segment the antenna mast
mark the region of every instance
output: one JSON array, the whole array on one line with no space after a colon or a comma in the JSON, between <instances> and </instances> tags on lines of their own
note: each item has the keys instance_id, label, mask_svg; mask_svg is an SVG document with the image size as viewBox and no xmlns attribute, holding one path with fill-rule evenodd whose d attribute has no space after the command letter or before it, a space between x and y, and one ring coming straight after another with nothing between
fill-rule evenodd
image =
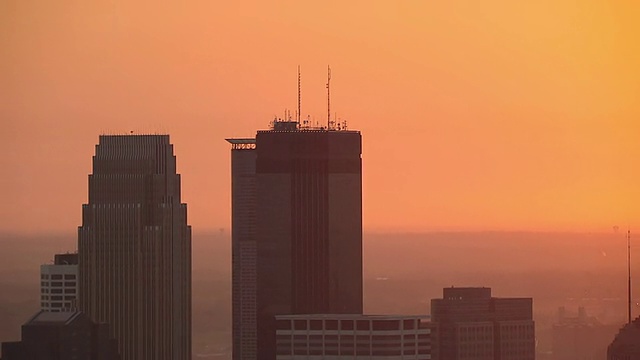
<instances>
[{"instance_id":1,"label":"antenna mast","mask_svg":"<svg viewBox=\"0 0 640 360\"><path fill-rule=\"evenodd\" d=\"M331 119L330 112L330 88L331 70L329 66L328 67L328 78L326 86L327 90L327 104L328 108L327 117L327 130L330 130Z\"/></svg>"},{"instance_id":2,"label":"antenna mast","mask_svg":"<svg viewBox=\"0 0 640 360\"><path fill-rule=\"evenodd\" d=\"M628 229L627 237L628 253L628 307L628 323L631 323L632 319L632 314L631 316L632 308L632 297L631 290L632 292L631 277L630 252L630 229Z\"/></svg>"},{"instance_id":3,"label":"antenna mast","mask_svg":"<svg viewBox=\"0 0 640 360\"><path fill-rule=\"evenodd\" d=\"M298 64L298 107L297 118L297 122L300 123L301 115L301 78L300 67Z\"/></svg>"}]
</instances>

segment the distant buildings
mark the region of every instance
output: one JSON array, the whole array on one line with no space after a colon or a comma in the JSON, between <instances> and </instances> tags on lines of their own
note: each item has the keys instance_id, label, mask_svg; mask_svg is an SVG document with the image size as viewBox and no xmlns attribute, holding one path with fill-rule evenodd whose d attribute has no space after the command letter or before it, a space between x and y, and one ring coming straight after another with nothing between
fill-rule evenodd
<instances>
[{"instance_id":1,"label":"distant buildings","mask_svg":"<svg viewBox=\"0 0 640 360\"><path fill-rule=\"evenodd\" d=\"M277 360L328 359L365 359L370 360L395 359L400 360L404 359L425 360L430 359L431 349L430 329L421 325L421 320L427 316L392 316L370 315L342 315L282 315L276 316L277 326Z\"/></svg>"},{"instance_id":2,"label":"distant buildings","mask_svg":"<svg viewBox=\"0 0 640 360\"><path fill-rule=\"evenodd\" d=\"M113 335L118 342L119 350L123 360L191 360L191 228L187 224L187 206L181 202L180 175L176 173L176 159L168 135L102 135L99 140L93 160L93 172L89 177L89 199L82 209L82 225L78 230L79 272L80 287L79 300L80 309L96 322L109 323Z\"/></svg>"},{"instance_id":3,"label":"distant buildings","mask_svg":"<svg viewBox=\"0 0 640 360\"><path fill-rule=\"evenodd\" d=\"M22 326L22 340L18 342L8 342L2 344L2 360L52 360L56 359L101 360L119 360L116 341L111 338L107 324L95 324L84 314L78 311L53 312L41 311L34 316Z\"/></svg>"},{"instance_id":4,"label":"distant buildings","mask_svg":"<svg viewBox=\"0 0 640 360\"><path fill-rule=\"evenodd\" d=\"M640 316L627 324L622 328L608 347L607 352L607 360L640 360Z\"/></svg>"},{"instance_id":5,"label":"distant buildings","mask_svg":"<svg viewBox=\"0 0 640 360\"><path fill-rule=\"evenodd\" d=\"M452 287L443 289L443 298L431 300L431 315L432 325L437 335L437 348L438 358L444 360L456 360L460 359L479 360L533 360L535 356L535 340L534 323L532 317L532 298L492 298L490 288L460 288Z\"/></svg>"},{"instance_id":6,"label":"distant buildings","mask_svg":"<svg viewBox=\"0 0 640 360\"><path fill-rule=\"evenodd\" d=\"M233 359L276 359L275 315L316 314L362 314L362 185L361 162L361 134L356 131L306 127L294 121L276 120L271 130L259 131L255 139L229 139L232 149L233 334Z\"/></svg>"},{"instance_id":7,"label":"distant buildings","mask_svg":"<svg viewBox=\"0 0 640 360\"><path fill-rule=\"evenodd\" d=\"M41 265L40 269L41 285L41 309L44 311L56 312L73 310L76 306L78 288L78 254L73 254L56 254L54 257L54 263Z\"/></svg>"},{"instance_id":8,"label":"distant buildings","mask_svg":"<svg viewBox=\"0 0 640 360\"><path fill-rule=\"evenodd\" d=\"M577 316L569 316L565 308L561 307L558 312L558 322L552 326L552 342L553 360L598 360L606 358L607 347L619 327L615 325L604 325L598 321L595 317L588 316L584 307L578 308Z\"/></svg>"}]
</instances>

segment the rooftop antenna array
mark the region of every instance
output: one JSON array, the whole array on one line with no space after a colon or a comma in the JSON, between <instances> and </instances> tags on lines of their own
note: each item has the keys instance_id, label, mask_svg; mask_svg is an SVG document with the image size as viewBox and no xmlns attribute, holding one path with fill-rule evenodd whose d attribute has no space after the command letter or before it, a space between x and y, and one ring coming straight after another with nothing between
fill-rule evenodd
<instances>
[{"instance_id":1,"label":"rooftop antenna array","mask_svg":"<svg viewBox=\"0 0 640 360\"><path fill-rule=\"evenodd\" d=\"M329 64L328 66L328 77L326 86L327 90L327 104L328 108L326 109L328 110L327 115L327 130L330 130L331 125L330 106L330 88L331 70Z\"/></svg>"},{"instance_id":2,"label":"rooftop antenna array","mask_svg":"<svg viewBox=\"0 0 640 360\"><path fill-rule=\"evenodd\" d=\"M298 104L297 118L297 122L300 123L301 117L301 77L300 66L298 65Z\"/></svg>"}]
</instances>

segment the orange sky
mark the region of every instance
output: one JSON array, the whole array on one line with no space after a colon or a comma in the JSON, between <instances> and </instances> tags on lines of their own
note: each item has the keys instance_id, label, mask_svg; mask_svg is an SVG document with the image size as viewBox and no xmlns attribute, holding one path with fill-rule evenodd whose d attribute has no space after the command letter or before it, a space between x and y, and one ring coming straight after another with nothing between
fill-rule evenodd
<instances>
[{"instance_id":1,"label":"orange sky","mask_svg":"<svg viewBox=\"0 0 640 360\"><path fill-rule=\"evenodd\" d=\"M55 1L7 0L0 2L0 190L0 231L74 231L81 222L81 204L87 201L87 176L91 168L91 158L99 133L170 132L183 178L183 199L189 204L189 221L196 231L230 227L229 147L224 137L252 135L285 109L296 109L296 65L302 66L303 112L321 121L326 115L326 65L332 66L332 110L363 133L364 230L533 230L610 231L613 225L640 227L640 41L640 4L636 1L328 1L227 2L202 0L186 1L63 0Z\"/></svg>"}]
</instances>

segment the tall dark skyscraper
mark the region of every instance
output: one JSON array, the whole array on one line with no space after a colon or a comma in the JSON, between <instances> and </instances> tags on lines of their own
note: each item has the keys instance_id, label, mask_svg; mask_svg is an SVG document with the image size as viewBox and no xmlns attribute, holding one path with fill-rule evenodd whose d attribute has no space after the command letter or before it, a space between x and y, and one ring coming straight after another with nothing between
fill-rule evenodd
<instances>
[{"instance_id":1,"label":"tall dark skyscraper","mask_svg":"<svg viewBox=\"0 0 640 360\"><path fill-rule=\"evenodd\" d=\"M78 232L80 308L94 321L109 324L123 360L191 360L191 228L187 224L187 206L181 202L180 175L176 173L176 159L168 135L106 135L100 136L93 162L93 173L89 177L89 202L83 206L83 220Z\"/></svg>"},{"instance_id":2,"label":"tall dark skyscraper","mask_svg":"<svg viewBox=\"0 0 640 360\"><path fill-rule=\"evenodd\" d=\"M258 132L255 139L228 139L232 143L233 293L234 359L275 359L275 315L306 314L361 314L363 309L362 289L362 193L361 136L358 131L302 127L299 123L291 121L274 121L272 129Z\"/></svg>"}]
</instances>

